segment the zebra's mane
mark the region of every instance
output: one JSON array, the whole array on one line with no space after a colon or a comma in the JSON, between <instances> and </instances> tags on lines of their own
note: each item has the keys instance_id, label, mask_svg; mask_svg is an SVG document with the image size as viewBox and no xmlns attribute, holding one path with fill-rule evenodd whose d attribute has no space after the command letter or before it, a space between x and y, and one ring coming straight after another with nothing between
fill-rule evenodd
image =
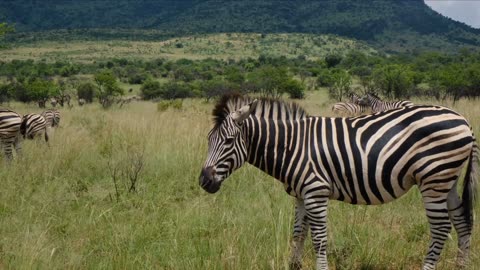
<instances>
[{"instance_id":1,"label":"zebra's mane","mask_svg":"<svg viewBox=\"0 0 480 270\"><path fill-rule=\"evenodd\" d=\"M369 95L381 101L382 100L379 96L372 92L371 92L367 94L369 94Z\"/></svg>"},{"instance_id":2,"label":"zebra's mane","mask_svg":"<svg viewBox=\"0 0 480 270\"><path fill-rule=\"evenodd\" d=\"M264 118L272 118L274 110L279 119L284 111L285 119L294 120L302 119L308 117L308 114L298 104L286 102L278 99L266 98L259 98L255 110L255 115ZM223 96L216 105L212 113L214 121L215 127L216 128L220 126L229 114L252 102L254 99L250 97L237 94L228 94Z\"/></svg>"}]
</instances>

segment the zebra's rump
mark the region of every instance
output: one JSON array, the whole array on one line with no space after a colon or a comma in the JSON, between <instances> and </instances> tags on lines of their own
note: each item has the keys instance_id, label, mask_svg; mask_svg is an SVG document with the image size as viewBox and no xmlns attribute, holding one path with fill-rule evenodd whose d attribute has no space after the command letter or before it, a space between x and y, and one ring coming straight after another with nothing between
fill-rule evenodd
<instances>
[{"instance_id":1,"label":"zebra's rump","mask_svg":"<svg viewBox=\"0 0 480 270\"><path fill-rule=\"evenodd\" d=\"M470 154L475 140L470 127L465 118L448 108L437 106L410 106L354 118L318 118L316 134L323 134L314 145L316 150L312 152L312 156L321 161L316 165L316 169L337 187L335 198L356 204L379 204L391 201L407 192L412 185L426 185L431 182L438 186L442 179L456 178L459 169L464 165ZM452 181L445 181L446 185ZM353 186L349 183L358 183Z\"/></svg>"},{"instance_id":2,"label":"zebra's rump","mask_svg":"<svg viewBox=\"0 0 480 270\"><path fill-rule=\"evenodd\" d=\"M4 109L0 109L0 136L5 138L6 137L12 137L17 135L18 134L22 118L19 114L10 110Z\"/></svg>"},{"instance_id":3,"label":"zebra's rump","mask_svg":"<svg viewBox=\"0 0 480 270\"><path fill-rule=\"evenodd\" d=\"M20 126L20 132L23 136L24 138L28 138L32 139L38 134L45 132L46 128L46 120L42 115L36 114L28 114L23 116L22 122Z\"/></svg>"}]
</instances>

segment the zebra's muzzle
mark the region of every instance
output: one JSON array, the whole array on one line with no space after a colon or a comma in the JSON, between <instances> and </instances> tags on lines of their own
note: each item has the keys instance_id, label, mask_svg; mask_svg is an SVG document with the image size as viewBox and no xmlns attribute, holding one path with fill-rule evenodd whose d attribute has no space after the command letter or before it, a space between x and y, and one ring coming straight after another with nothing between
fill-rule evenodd
<instances>
[{"instance_id":1,"label":"zebra's muzzle","mask_svg":"<svg viewBox=\"0 0 480 270\"><path fill-rule=\"evenodd\" d=\"M214 168L212 167L206 167L208 168L203 168L201 174L199 178L199 183L202 188L206 191L210 193L215 193L220 189L221 183L221 182L216 180L215 178L216 172Z\"/></svg>"}]
</instances>

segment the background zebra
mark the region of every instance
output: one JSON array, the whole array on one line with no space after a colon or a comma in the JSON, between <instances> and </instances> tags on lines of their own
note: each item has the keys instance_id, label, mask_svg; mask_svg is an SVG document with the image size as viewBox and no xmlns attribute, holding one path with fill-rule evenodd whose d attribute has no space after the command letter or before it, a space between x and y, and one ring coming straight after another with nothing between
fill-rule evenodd
<instances>
[{"instance_id":1,"label":"background zebra","mask_svg":"<svg viewBox=\"0 0 480 270\"><path fill-rule=\"evenodd\" d=\"M371 93L367 93L367 95L359 100L359 104L366 105L370 106L372 110L373 113L379 112L407 106L413 106L414 104L410 101L403 100L401 101L393 101L391 102L387 101L383 101L377 96L376 95Z\"/></svg>"},{"instance_id":2,"label":"background zebra","mask_svg":"<svg viewBox=\"0 0 480 270\"><path fill-rule=\"evenodd\" d=\"M335 103L332 107L332 112L337 115L344 116L354 116L359 115L364 113L370 109L369 105L362 104L360 103L361 97L354 93L350 93L349 98L350 96L350 102L341 102Z\"/></svg>"},{"instance_id":3,"label":"background zebra","mask_svg":"<svg viewBox=\"0 0 480 270\"><path fill-rule=\"evenodd\" d=\"M431 240L423 266L423 270L434 269L452 225L458 233L458 263L462 264L468 255L473 221L473 198L477 181L478 149L469 125L463 117L448 108L437 106L410 106L355 118L341 118L309 117L298 105L263 99L258 101L236 96L224 96L214 109L215 125L208 135L209 144L207 157L199 178L199 185L209 193L217 192L223 182L232 172L248 162L282 182L287 193L297 198L293 239L292 267L300 267L304 243L309 227L312 232L312 239L317 257L317 269L328 269L326 252L327 238L327 206L329 198L355 204L375 205L390 202L406 193L413 185L417 185L421 193L430 227ZM465 164L468 164L464 183L462 200L457 193L458 178Z\"/></svg>"},{"instance_id":4,"label":"background zebra","mask_svg":"<svg viewBox=\"0 0 480 270\"><path fill-rule=\"evenodd\" d=\"M13 156L12 152L13 150L14 145L18 154L21 150L19 141L18 141L20 125L21 125L22 117L17 113L13 111L6 109L0 109L0 139L5 155L7 159L11 160Z\"/></svg>"},{"instance_id":5,"label":"background zebra","mask_svg":"<svg viewBox=\"0 0 480 270\"><path fill-rule=\"evenodd\" d=\"M60 118L60 113L59 111L54 109L43 111L41 115L45 118L47 127L57 127L59 126Z\"/></svg>"},{"instance_id":6,"label":"background zebra","mask_svg":"<svg viewBox=\"0 0 480 270\"><path fill-rule=\"evenodd\" d=\"M34 137L40 136L43 132L45 140L47 143L49 138L48 139L47 124L45 119L42 115L36 114L26 114L28 115L24 115L20 126L20 134L24 137L22 138L34 139Z\"/></svg>"}]
</instances>

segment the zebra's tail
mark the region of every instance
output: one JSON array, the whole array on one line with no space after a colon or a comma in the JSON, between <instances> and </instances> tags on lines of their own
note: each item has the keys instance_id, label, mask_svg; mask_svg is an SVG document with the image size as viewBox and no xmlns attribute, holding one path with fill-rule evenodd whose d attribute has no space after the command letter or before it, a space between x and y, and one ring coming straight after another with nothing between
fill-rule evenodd
<instances>
[{"instance_id":1,"label":"zebra's tail","mask_svg":"<svg viewBox=\"0 0 480 270\"><path fill-rule=\"evenodd\" d=\"M478 174L479 158L479 149L477 144L475 140L474 140L465 176L464 182L464 186L462 196L462 203L464 207L464 217L468 225L473 225L473 208L477 193Z\"/></svg>"}]
</instances>

